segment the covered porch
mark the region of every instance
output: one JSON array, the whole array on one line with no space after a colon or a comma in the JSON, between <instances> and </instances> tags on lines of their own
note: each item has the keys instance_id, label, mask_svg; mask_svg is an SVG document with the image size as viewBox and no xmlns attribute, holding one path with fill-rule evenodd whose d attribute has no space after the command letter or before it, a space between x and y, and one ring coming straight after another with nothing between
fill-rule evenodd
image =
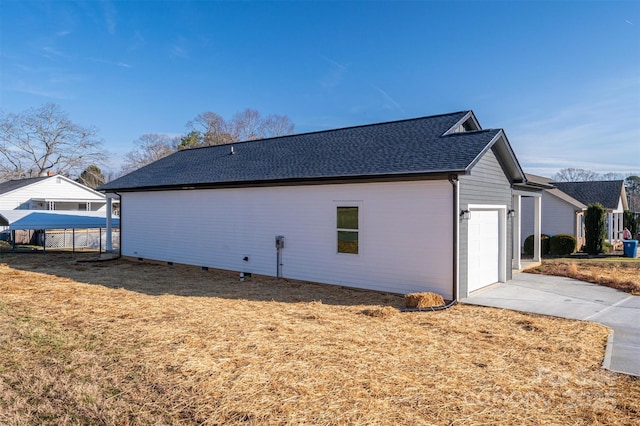
<instances>
[{"instance_id":1,"label":"covered porch","mask_svg":"<svg viewBox=\"0 0 640 426\"><path fill-rule=\"evenodd\" d=\"M540 240L542 231L542 191L553 187L546 183L527 180L526 183L514 185L513 194L513 213L509 212L513 215L512 230L512 269L514 273L519 272L527 268L541 264L541 247ZM522 259L522 253L524 241L522 241L521 233L522 215L522 197L528 197L533 198L533 207L534 228L533 232L534 238L533 257Z\"/></svg>"}]
</instances>

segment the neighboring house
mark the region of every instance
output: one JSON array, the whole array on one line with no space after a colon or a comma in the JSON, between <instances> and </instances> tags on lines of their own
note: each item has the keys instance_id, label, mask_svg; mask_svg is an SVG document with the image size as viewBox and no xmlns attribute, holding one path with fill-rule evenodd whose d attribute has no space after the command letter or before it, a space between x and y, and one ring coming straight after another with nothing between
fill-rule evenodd
<instances>
[{"instance_id":1,"label":"neighboring house","mask_svg":"<svg viewBox=\"0 0 640 426\"><path fill-rule=\"evenodd\" d=\"M576 237L579 250L585 242L584 215L588 205L598 202L602 204L606 210L607 241L611 243L621 239L623 228L623 212L628 209L625 189L623 180L611 181L556 182L551 179L527 174L527 180L541 182L554 186L552 189L545 189L542 194L542 233L551 236L557 234L568 234ZM524 200L521 233L522 242L529 235L533 235L533 219L529 207L532 201Z\"/></svg>"},{"instance_id":2,"label":"neighboring house","mask_svg":"<svg viewBox=\"0 0 640 426\"><path fill-rule=\"evenodd\" d=\"M472 110L456 113L180 151L97 188L121 196L121 254L130 257L180 263L399 293L434 291L450 300L465 297L473 290L512 278L511 261L519 265L519 209L521 196L540 197L540 188L529 185L502 129L482 130Z\"/></svg>"},{"instance_id":3,"label":"neighboring house","mask_svg":"<svg viewBox=\"0 0 640 426\"><path fill-rule=\"evenodd\" d=\"M17 244L40 244L44 246L44 236L47 232L46 247L102 247L103 231L96 229L90 232L88 227L107 229L106 208L107 202L105 195L70 179L60 175L50 175L41 177L13 180L0 183L0 239L13 241ZM74 231L78 229L85 229L84 242L79 242L79 234ZM117 218L110 222L117 224ZM67 236L65 229L71 230ZM57 233L52 230L63 230ZM113 246L107 246L108 251Z\"/></svg>"},{"instance_id":4,"label":"neighboring house","mask_svg":"<svg viewBox=\"0 0 640 426\"><path fill-rule=\"evenodd\" d=\"M77 211L106 211L105 195L61 175L48 176L7 181L0 183L0 210L54 210Z\"/></svg>"}]
</instances>

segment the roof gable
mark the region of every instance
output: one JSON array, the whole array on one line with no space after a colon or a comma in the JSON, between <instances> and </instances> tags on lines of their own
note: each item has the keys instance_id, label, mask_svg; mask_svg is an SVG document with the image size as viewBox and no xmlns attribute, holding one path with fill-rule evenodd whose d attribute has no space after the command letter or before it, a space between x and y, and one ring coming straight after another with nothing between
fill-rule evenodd
<instances>
[{"instance_id":1,"label":"roof gable","mask_svg":"<svg viewBox=\"0 0 640 426\"><path fill-rule=\"evenodd\" d=\"M470 110L455 113L302 134L180 151L104 185L98 190L132 190L161 189L210 185L300 182L308 182L347 179L437 175L450 173L465 174L474 165L480 155L492 147L503 133L501 130L482 130L447 133L450 129L460 126L474 116Z\"/></svg>"},{"instance_id":2,"label":"roof gable","mask_svg":"<svg viewBox=\"0 0 640 426\"><path fill-rule=\"evenodd\" d=\"M586 206L597 202L601 204L606 208L612 210L617 210L622 196L624 204L625 201L623 195L624 186L622 180L616 181L596 181L574 182L552 182L555 187L561 191L580 202Z\"/></svg>"}]
</instances>

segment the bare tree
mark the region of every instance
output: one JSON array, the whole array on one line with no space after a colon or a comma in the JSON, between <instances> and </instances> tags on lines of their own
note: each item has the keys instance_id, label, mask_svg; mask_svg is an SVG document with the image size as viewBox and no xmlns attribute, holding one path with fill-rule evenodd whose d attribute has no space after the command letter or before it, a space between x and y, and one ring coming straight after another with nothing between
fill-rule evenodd
<instances>
[{"instance_id":1,"label":"bare tree","mask_svg":"<svg viewBox=\"0 0 640 426\"><path fill-rule=\"evenodd\" d=\"M287 116L279 115L269 115L263 118L258 111L248 108L243 111L235 114L231 122L232 135L236 141L244 141L288 135L294 132L294 124Z\"/></svg>"},{"instance_id":2,"label":"bare tree","mask_svg":"<svg viewBox=\"0 0 640 426\"><path fill-rule=\"evenodd\" d=\"M205 146L227 144L240 141L245 141L280 136L291 134L294 130L294 123L285 115L269 115L263 118L258 111L248 108L243 111L236 113L231 120L226 120L218 114L213 112L206 112L199 114L185 125L190 132L182 138L179 148L182 149L200 146Z\"/></svg>"},{"instance_id":3,"label":"bare tree","mask_svg":"<svg viewBox=\"0 0 640 426\"><path fill-rule=\"evenodd\" d=\"M264 120L261 127L262 133L266 137L274 137L288 135L293 133L295 128L294 123L290 120L288 116L275 114L267 116Z\"/></svg>"},{"instance_id":4,"label":"bare tree","mask_svg":"<svg viewBox=\"0 0 640 426\"><path fill-rule=\"evenodd\" d=\"M264 118L255 110L248 109L235 114L231 120L226 120L218 114L213 112L206 112L198 114L194 119L186 123L188 133L180 137L172 137L162 134L146 134L141 136L134 142L135 148L126 154L121 173L125 174L151 163L178 150L193 148L204 146L219 145L242 141L287 135L293 133L294 125L288 117L283 115L270 115Z\"/></svg>"},{"instance_id":5,"label":"bare tree","mask_svg":"<svg viewBox=\"0 0 640 426\"><path fill-rule=\"evenodd\" d=\"M225 119L218 114L213 112L205 112L198 115L192 120L187 123L187 128L191 131L187 136L189 138L200 137L200 142L195 146L206 146L226 144L234 141L230 130L230 126ZM183 147L193 147L193 138L191 143L180 145Z\"/></svg>"},{"instance_id":6,"label":"bare tree","mask_svg":"<svg viewBox=\"0 0 640 426\"><path fill-rule=\"evenodd\" d=\"M102 147L102 141L97 138L97 129L90 127L84 127L74 123L68 118L68 114L55 104L49 103L37 108L32 108L20 113L0 113L0 179L10 179L46 175L49 170L66 175L78 175L87 165L103 163L106 157Z\"/></svg>"},{"instance_id":7,"label":"bare tree","mask_svg":"<svg viewBox=\"0 0 640 426\"><path fill-rule=\"evenodd\" d=\"M554 180L560 182L564 181L568 182L585 181L594 181L600 179L600 175L598 173L588 170L576 168L566 168L561 170L554 176Z\"/></svg>"},{"instance_id":8,"label":"bare tree","mask_svg":"<svg viewBox=\"0 0 640 426\"><path fill-rule=\"evenodd\" d=\"M179 143L179 138L169 136L162 134L144 134L134 141L135 148L125 155L125 161L122 167L123 174L131 172L144 166L160 159L176 151Z\"/></svg>"},{"instance_id":9,"label":"bare tree","mask_svg":"<svg viewBox=\"0 0 640 426\"><path fill-rule=\"evenodd\" d=\"M600 176L599 180L609 181L620 180L624 180L627 176L626 174L613 172L607 172L609 173L605 173Z\"/></svg>"},{"instance_id":10,"label":"bare tree","mask_svg":"<svg viewBox=\"0 0 640 426\"><path fill-rule=\"evenodd\" d=\"M248 108L243 111L235 114L231 121L232 134L235 141L245 141L259 139L264 137L262 134L262 123L263 121L258 111Z\"/></svg>"}]
</instances>

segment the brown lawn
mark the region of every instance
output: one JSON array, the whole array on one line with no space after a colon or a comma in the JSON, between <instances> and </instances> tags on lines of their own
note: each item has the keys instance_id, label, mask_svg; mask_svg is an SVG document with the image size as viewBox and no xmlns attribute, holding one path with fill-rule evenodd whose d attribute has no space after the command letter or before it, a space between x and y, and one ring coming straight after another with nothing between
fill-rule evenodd
<instances>
[{"instance_id":1,"label":"brown lawn","mask_svg":"<svg viewBox=\"0 0 640 426\"><path fill-rule=\"evenodd\" d=\"M458 424L634 424L640 415L640 379L601 370L608 329L596 324L462 305L441 312L399 313L401 296L256 276L242 283L234 273L181 266L158 265L125 260L96 263L78 263L70 254L51 254L0 257L0 424L16 425L55 424L155 425L160 424L303 424L326 425L359 424Z\"/></svg>"},{"instance_id":2,"label":"brown lawn","mask_svg":"<svg viewBox=\"0 0 640 426\"><path fill-rule=\"evenodd\" d=\"M526 272L569 277L584 281L612 287L636 295L640 295L640 259L608 258L600 259L543 259L542 265L525 270Z\"/></svg>"}]
</instances>

